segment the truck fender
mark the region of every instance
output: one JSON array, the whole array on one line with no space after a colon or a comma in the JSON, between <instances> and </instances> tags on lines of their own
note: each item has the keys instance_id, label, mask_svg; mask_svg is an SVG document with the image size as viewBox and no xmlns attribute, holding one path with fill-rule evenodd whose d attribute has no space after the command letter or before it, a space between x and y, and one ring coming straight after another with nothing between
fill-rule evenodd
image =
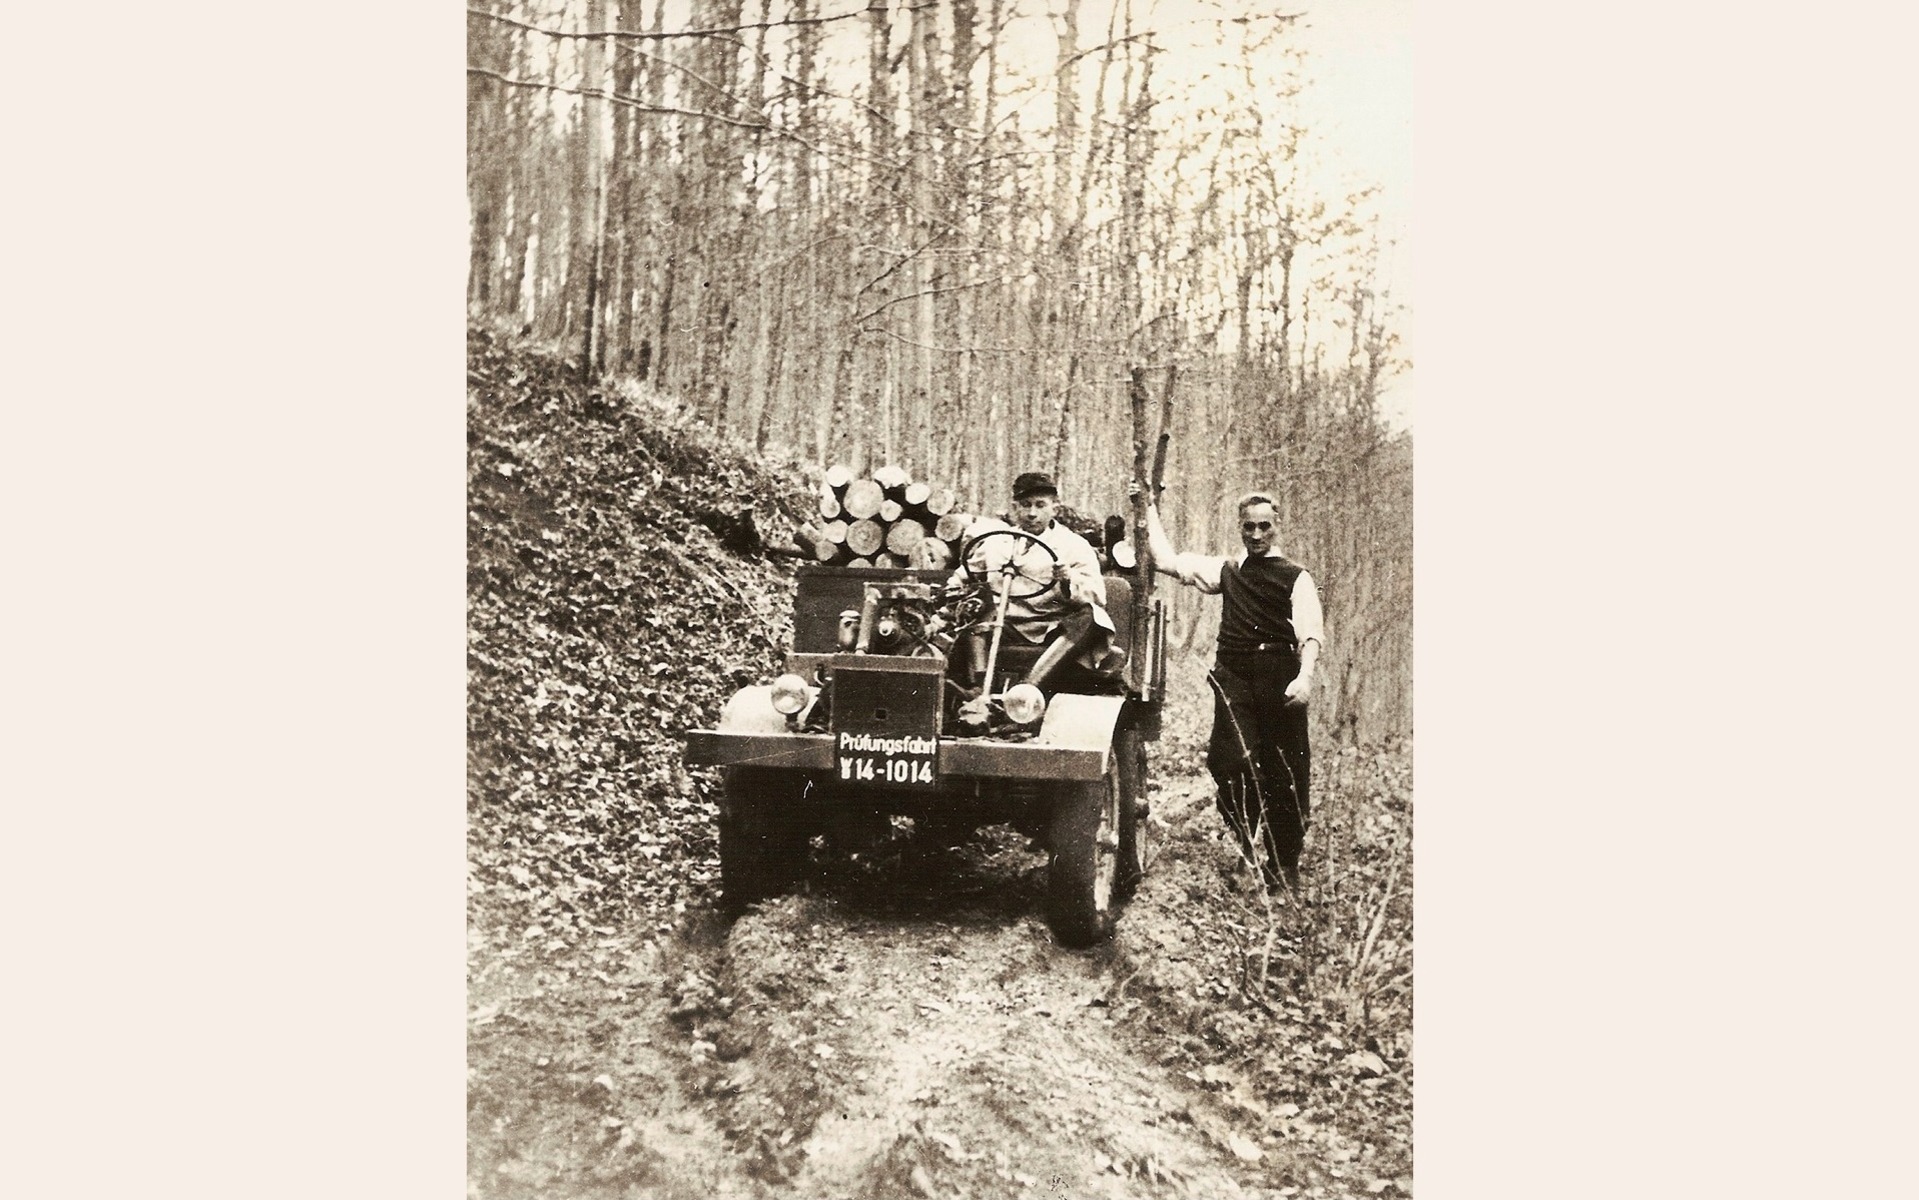
<instances>
[{"instance_id":1,"label":"truck fender","mask_svg":"<svg viewBox=\"0 0 1919 1200\"><path fill-rule=\"evenodd\" d=\"M774 709L771 700L772 684L743 687L726 701L719 714L717 729L722 732L752 734L786 734L792 732L785 716ZM801 710L802 718L817 699L819 688L808 685L809 699L807 707Z\"/></svg>"},{"instance_id":2,"label":"truck fender","mask_svg":"<svg viewBox=\"0 0 1919 1200\"><path fill-rule=\"evenodd\" d=\"M1105 696L1059 693L1051 699L1043 716L1039 733L1032 744L1107 751L1111 746L1126 700L1124 696Z\"/></svg>"}]
</instances>

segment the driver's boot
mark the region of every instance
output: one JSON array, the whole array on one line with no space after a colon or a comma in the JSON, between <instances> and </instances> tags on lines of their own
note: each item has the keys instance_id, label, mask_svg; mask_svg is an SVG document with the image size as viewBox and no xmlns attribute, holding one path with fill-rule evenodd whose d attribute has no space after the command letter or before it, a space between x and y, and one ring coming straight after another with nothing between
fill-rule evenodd
<instances>
[{"instance_id":1,"label":"driver's boot","mask_svg":"<svg viewBox=\"0 0 1919 1200\"><path fill-rule=\"evenodd\" d=\"M1054 640L1046 647L1025 677L1026 682L1045 691L1047 682L1069 658L1077 651L1078 647L1073 639L1063 636Z\"/></svg>"},{"instance_id":2,"label":"driver's boot","mask_svg":"<svg viewBox=\"0 0 1919 1200\"><path fill-rule=\"evenodd\" d=\"M1069 660L1086 648L1100 632L1088 610L1069 615L1062 621L1058 636L1046 646L1024 680L1045 692L1047 681Z\"/></svg>"},{"instance_id":3,"label":"driver's boot","mask_svg":"<svg viewBox=\"0 0 1919 1200\"><path fill-rule=\"evenodd\" d=\"M975 631L961 633L955 647L960 661L955 672L963 700L956 710L956 735L963 737L981 736L987 733L989 722L986 690L981 682L988 650L985 634Z\"/></svg>"},{"instance_id":4,"label":"driver's boot","mask_svg":"<svg viewBox=\"0 0 1919 1200\"><path fill-rule=\"evenodd\" d=\"M980 690L988 651L987 636L982 632L970 631L960 635L964 646L962 670L963 685L976 693Z\"/></svg>"}]
</instances>

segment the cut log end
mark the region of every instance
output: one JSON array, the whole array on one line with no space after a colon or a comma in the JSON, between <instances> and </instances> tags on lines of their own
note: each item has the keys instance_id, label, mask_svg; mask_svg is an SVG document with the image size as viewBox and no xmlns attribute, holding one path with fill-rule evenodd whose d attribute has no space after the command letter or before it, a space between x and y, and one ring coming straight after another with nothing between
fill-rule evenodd
<instances>
[{"instance_id":1,"label":"cut log end","mask_svg":"<svg viewBox=\"0 0 1919 1200\"><path fill-rule=\"evenodd\" d=\"M878 515L881 505L886 498L881 485L871 479L860 479L848 484L842 503L844 514L856 520L868 519Z\"/></svg>"},{"instance_id":2,"label":"cut log end","mask_svg":"<svg viewBox=\"0 0 1919 1200\"><path fill-rule=\"evenodd\" d=\"M946 542L930 537L923 540L916 545L908 560L913 567L922 569L945 570L953 564L953 552Z\"/></svg>"},{"instance_id":3,"label":"cut log end","mask_svg":"<svg viewBox=\"0 0 1919 1200\"><path fill-rule=\"evenodd\" d=\"M892 525L885 534L885 545L888 550L898 555L908 555L920 544L927 539L926 528L915 520L902 520Z\"/></svg>"},{"instance_id":4,"label":"cut log end","mask_svg":"<svg viewBox=\"0 0 1919 1200\"><path fill-rule=\"evenodd\" d=\"M963 513L949 512L940 517L934 531L934 535L944 541L953 542L962 539L973 518Z\"/></svg>"},{"instance_id":5,"label":"cut log end","mask_svg":"<svg viewBox=\"0 0 1919 1200\"><path fill-rule=\"evenodd\" d=\"M850 552L861 557L869 557L879 551L885 543L886 531L876 520L864 519L852 523L847 527L845 541Z\"/></svg>"}]
</instances>

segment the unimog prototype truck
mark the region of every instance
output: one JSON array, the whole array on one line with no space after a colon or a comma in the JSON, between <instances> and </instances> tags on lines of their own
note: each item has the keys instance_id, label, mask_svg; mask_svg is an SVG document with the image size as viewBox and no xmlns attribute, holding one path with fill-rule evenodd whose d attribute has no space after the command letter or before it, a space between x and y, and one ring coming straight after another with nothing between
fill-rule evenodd
<instances>
[{"instance_id":1,"label":"unimog prototype truck","mask_svg":"<svg viewBox=\"0 0 1919 1200\"><path fill-rule=\"evenodd\" d=\"M1085 947L1111 934L1116 907L1137 889L1146 862L1145 741L1157 739L1164 654L1164 607L1135 605L1138 574L1114 570L1104 575L1113 646L1095 668L1073 662L1048 679L1049 695L1022 681L1041 651L1004 628L1009 600L1064 585L1038 580L1053 552L1034 536L1000 525L965 541L958 578L946 569L805 565L798 570L792 642L783 674L769 684L745 687L724 704L716 727L687 733L686 762L724 768L719 827L724 902L733 912L787 889L806 864L812 837L856 839L885 833L895 815L912 818L916 835L957 839L976 827L1005 822L1037 841L1049 852L1046 918L1061 943Z\"/></svg>"}]
</instances>

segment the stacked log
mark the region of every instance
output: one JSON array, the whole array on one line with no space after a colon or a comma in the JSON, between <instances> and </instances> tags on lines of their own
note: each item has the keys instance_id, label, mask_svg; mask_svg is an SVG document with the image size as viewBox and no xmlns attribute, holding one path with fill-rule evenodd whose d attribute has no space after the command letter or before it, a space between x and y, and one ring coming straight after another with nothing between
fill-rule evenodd
<instances>
[{"instance_id":1,"label":"stacked log","mask_svg":"<svg viewBox=\"0 0 1919 1200\"><path fill-rule=\"evenodd\" d=\"M928 536L924 525L914 520L897 520L887 530L884 535L884 544L888 551L900 556L909 556L916 547Z\"/></svg>"},{"instance_id":2,"label":"stacked log","mask_svg":"<svg viewBox=\"0 0 1919 1200\"><path fill-rule=\"evenodd\" d=\"M882 466L863 479L837 464L825 473L818 500L819 520L801 524L793 536L797 551L825 565L946 570L956 565L972 516L960 510L955 491L912 479L906 471L895 466Z\"/></svg>"},{"instance_id":3,"label":"stacked log","mask_svg":"<svg viewBox=\"0 0 1919 1200\"><path fill-rule=\"evenodd\" d=\"M881 550L887 537L887 529L880 521L868 518L855 521L847 527L845 545L854 555L869 558Z\"/></svg>"},{"instance_id":4,"label":"stacked log","mask_svg":"<svg viewBox=\"0 0 1919 1200\"><path fill-rule=\"evenodd\" d=\"M950 512L940 516L935 524L933 532L936 537L949 543L961 540L972 520L967 514Z\"/></svg>"},{"instance_id":5,"label":"stacked log","mask_svg":"<svg viewBox=\"0 0 1919 1200\"><path fill-rule=\"evenodd\" d=\"M767 551L811 559L825 565L898 569L949 570L956 566L969 529L980 519L962 509L953 490L916 481L898 467L881 467L862 479L838 465L825 473L819 496L820 521L802 523L793 535L792 545ZM1118 515L1101 520L1062 504L1055 511L1056 520L1086 538L1100 554L1104 569L1131 572L1138 570L1135 548L1127 539L1127 521Z\"/></svg>"},{"instance_id":6,"label":"stacked log","mask_svg":"<svg viewBox=\"0 0 1919 1200\"><path fill-rule=\"evenodd\" d=\"M886 498L880 484L870 478L852 481L841 500L845 515L854 520L871 518L877 516Z\"/></svg>"}]
</instances>

